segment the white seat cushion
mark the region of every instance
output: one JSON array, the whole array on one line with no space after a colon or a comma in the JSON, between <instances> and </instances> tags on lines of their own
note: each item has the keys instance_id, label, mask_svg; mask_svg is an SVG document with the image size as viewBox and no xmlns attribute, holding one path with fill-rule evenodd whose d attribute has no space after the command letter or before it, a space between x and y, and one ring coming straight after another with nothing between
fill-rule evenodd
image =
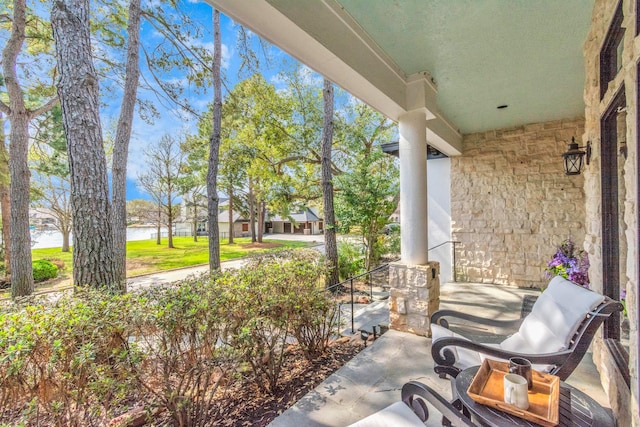
<instances>
[{"instance_id":1,"label":"white seat cushion","mask_svg":"<svg viewBox=\"0 0 640 427\"><path fill-rule=\"evenodd\" d=\"M586 316L591 311L604 301L604 296L590 291L559 276L555 276L551 281L547 289L539 296L530 313L524 320L516 334L503 342L508 348L516 348L522 345L522 339L528 351L537 354L550 353L568 349L571 339Z\"/></svg>"},{"instance_id":2,"label":"white seat cushion","mask_svg":"<svg viewBox=\"0 0 640 427\"><path fill-rule=\"evenodd\" d=\"M410 427L424 427L424 425L415 413L405 403L400 401L393 404L355 423L350 425L350 427L391 427L396 426L401 427L405 426Z\"/></svg>"},{"instance_id":3,"label":"white seat cushion","mask_svg":"<svg viewBox=\"0 0 640 427\"><path fill-rule=\"evenodd\" d=\"M533 312L532 311L524 320L518 332L504 340L501 344L501 348L516 351L520 353L527 353L538 354L551 353L566 349L567 347L563 339L557 336L554 330L551 329L546 319Z\"/></svg>"},{"instance_id":4,"label":"white seat cushion","mask_svg":"<svg viewBox=\"0 0 640 427\"><path fill-rule=\"evenodd\" d=\"M584 288L559 276L555 276L551 281L548 287L541 295L532 310L532 313L536 313L539 317L545 319L549 327L553 329L557 337L563 340L568 347L571 339L588 313L592 311L604 301L605 297L597 293ZM538 301L543 297L543 304L538 304ZM550 304L547 300L553 300L554 304Z\"/></svg>"},{"instance_id":5,"label":"white seat cushion","mask_svg":"<svg viewBox=\"0 0 640 427\"><path fill-rule=\"evenodd\" d=\"M557 275L551 281L548 287L538 298L532 309L531 313L525 318L517 332L500 343L498 347L509 351L526 354L541 354L558 352L567 349L571 339L586 316L600 304L604 301L604 296L588 290ZM462 348L450 347L453 351L456 358L455 366L461 369L480 364L485 357L476 352ZM458 337L469 341L469 339L440 326L432 324L433 343L442 337ZM551 365L534 365L534 369L547 373L553 366Z\"/></svg>"},{"instance_id":6,"label":"white seat cushion","mask_svg":"<svg viewBox=\"0 0 640 427\"><path fill-rule=\"evenodd\" d=\"M455 346L444 347L453 351L456 361L455 366L465 370L468 367L480 365L482 361L479 353L475 351ZM432 342L436 342L439 339L447 337L454 337L469 341L469 339L448 329L436 324L431 324L432 336Z\"/></svg>"}]
</instances>

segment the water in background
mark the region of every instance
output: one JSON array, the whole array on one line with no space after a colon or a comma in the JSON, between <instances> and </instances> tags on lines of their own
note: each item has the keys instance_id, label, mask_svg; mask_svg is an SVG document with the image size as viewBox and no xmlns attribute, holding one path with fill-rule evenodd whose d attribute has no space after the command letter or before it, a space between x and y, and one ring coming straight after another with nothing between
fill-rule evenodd
<instances>
[{"instance_id":1,"label":"water in background","mask_svg":"<svg viewBox=\"0 0 640 427\"><path fill-rule=\"evenodd\" d=\"M48 248L62 248L62 235L59 231L51 230L43 231L31 230L31 240L33 249ZM152 238L152 232L154 236L157 231L156 227L129 227L127 230L127 241L146 240ZM71 234L70 239L70 244L73 245L73 237ZM167 231L163 227L162 231Z\"/></svg>"}]
</instances>

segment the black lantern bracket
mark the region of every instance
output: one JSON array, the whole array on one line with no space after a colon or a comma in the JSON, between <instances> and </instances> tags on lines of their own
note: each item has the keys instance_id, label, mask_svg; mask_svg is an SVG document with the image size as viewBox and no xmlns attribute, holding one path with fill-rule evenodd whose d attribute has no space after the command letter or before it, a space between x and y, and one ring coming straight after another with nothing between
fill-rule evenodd
<instances>
[{"instance_id":1,"label":"black lantern bracket","mask_svg":"<svg viewBox=\"0 0 640 427\"><path fill-rule=\"evenodd\" d=\"M590 163L592 152L592 146L590 141L587 141L586 145L583 147L581 148L585 148L586 152L586 156L585 161L586 159L586 165L589 165Z\"/></svg>"},{"instance_id":2,"label":"black lantern bracket","mask_svg":"<svg viewBox=\"0 0 640 427\"><path fill-rule=\"evenodd\" d=\"M563 153L564 167L566 175L579 175L581 172L583 164L583 157L588 166L590 163L592 151L591 142L587 141L586 145L581 147L576 142L573 136L570 144L569 144L567 152Z\"/></svg>"}]
</instances>

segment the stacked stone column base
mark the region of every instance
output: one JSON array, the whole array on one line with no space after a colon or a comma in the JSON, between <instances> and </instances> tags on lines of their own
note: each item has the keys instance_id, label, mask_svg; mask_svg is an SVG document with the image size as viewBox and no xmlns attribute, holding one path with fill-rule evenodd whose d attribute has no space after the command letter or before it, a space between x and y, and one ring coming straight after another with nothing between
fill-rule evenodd
<instances>
[{"instance_id":1,"label":"stacked stone column base","mask_svg":"<svg viewBox=\"0 0 640 427\"><path fill-rule=\"evenodd\" d=\"M390 329L413 333L418 335L430 337L431 335L429 319L432 313L439 309L440 296L439 269L439 262L430 261L427 265L409 265L399 262L390 264L389 271L390 298L389 302L390 314Z\"/></svg>"}]
</instances>

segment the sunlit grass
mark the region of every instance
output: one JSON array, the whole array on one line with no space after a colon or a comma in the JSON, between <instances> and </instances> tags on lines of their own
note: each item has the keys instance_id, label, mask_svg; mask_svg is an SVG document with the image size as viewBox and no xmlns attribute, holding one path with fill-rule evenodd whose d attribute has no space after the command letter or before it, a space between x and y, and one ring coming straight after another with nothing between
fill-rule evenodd
<instances>
[{"instance_id":1,"label":"sunlit grass","mask_svg":"<svg viewBox=\"0 0 640 427\"><path fill-rule=\"evenodd\" d=\"M208 239L201 237L195 243L192 237L173 237L174 248L167 248L167 238L161 239L161 245L157 245L155 240L144 240L127 242L127 276L204 264L208 263L209 259L208 252ZM234 244L230 245L225 240L221 241L220 249L222 261L239 258L255 252L262 252L273 249L273 244L278 244L277 248L293 248L309 246L309 242L265 239L263 247L259 245L252 245L250 238L236 238ZM60 273L70 275L72 263L72 252L61 252L59 248L32 249L33 260L41 259L60 260L65 263L65 270Z\"/></svg>"}]
</instances>

